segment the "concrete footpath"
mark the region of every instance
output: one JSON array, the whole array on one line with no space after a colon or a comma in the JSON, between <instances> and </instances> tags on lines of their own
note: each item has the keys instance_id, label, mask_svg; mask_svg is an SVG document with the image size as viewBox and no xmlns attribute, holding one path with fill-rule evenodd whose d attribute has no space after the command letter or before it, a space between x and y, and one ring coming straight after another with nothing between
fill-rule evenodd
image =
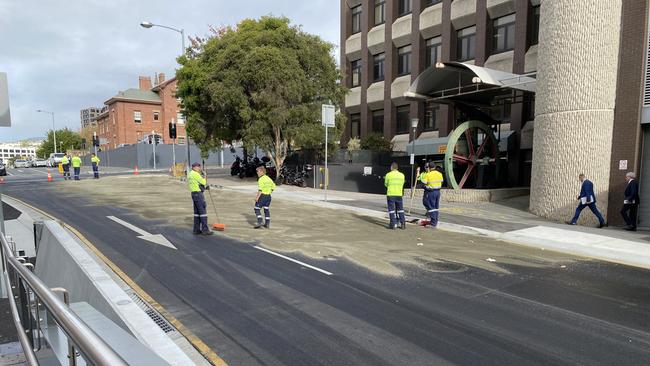
<instances>
[{"instance_id":1,"label":"concrete footpath","mask_svg":"<svg viewBox=\"0 0 650 366\"><path fill-rule=\"evenodd\" d=\"M493 238L521 245L555 251L600 260L650 269L650 231L627 232L619 228L606 228L602 229L580 226L571 226L542 219L527 212L528 197L517 197L506 201L474 204L453 203L441 207L439 230L456 232ZM344 209L368 216L387 219L385 195L335 191L327 191L328 201L324 202L324 191L320 190L282 185L274 193L274 199L284 199L334 209ZM210 180L212 184L225 189L254 193L257 189L256 182L252 179L241 180L221 175ZM411 209L411 200L405 197L405 209L411 218L423 218L425 211L419 198L415 198Z\"/></svg>"}]
</instances>

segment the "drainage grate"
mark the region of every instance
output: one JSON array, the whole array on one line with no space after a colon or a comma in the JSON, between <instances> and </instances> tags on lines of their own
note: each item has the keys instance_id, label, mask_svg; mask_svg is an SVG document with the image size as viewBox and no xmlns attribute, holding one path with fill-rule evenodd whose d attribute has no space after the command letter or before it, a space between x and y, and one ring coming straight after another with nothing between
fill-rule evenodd
<instances>
[{"instance_id":1,"label":"drainage grate","mask_svg":"<svg viewBox=\"0 0 650 366\"><path fill-rule=\"evenodd\" d=\"M134 292L129 291L128 294L131 299L142 309L143 309L148 316L166 333L171 333L177 330L164 318L156 311L153 309L143 300Z\"/></svg>"}]
</instances>

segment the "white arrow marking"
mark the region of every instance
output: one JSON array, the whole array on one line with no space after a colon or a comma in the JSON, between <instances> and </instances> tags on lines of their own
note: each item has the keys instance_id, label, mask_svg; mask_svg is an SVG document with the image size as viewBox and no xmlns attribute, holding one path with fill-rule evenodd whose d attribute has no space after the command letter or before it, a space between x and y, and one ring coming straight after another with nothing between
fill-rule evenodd
<instances>
[{"instance_id":1,"label":"white arrow marking","mask_svg":"<svg viewBox=\"0 0 650 366\"><path fill-rule=\"evenodd\" d=\"M176 250L177 248L162 235L160 234L151 234L146 231L139 228L129 223L114 216L106 216L111 220L130 229L131 230L139 234L138 238L157 244L171 248Z\"/></svg>"}]
</instances>

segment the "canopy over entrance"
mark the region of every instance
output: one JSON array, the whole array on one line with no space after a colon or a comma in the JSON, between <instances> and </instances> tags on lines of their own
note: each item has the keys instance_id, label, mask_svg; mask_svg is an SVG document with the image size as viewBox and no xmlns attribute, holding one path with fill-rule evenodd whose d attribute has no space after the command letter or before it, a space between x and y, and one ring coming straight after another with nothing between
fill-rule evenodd
<instances>
[{"instance_id":1,"label":"canopy over entrance","mask_svg":"<svg viewBox=\"0 0 650 366\"><path fill-rule=\"evenodd\" d=\"M535 93L536 80L533 74L520 75L457 62L440 62L422 72L412 84L404 96L411 99L425 99L440 103L456 102L481 107L499 104L504 100L510 100L511 104L519 96L527 93L516 93L517 91Z\"/></svg>"}]
</instances>

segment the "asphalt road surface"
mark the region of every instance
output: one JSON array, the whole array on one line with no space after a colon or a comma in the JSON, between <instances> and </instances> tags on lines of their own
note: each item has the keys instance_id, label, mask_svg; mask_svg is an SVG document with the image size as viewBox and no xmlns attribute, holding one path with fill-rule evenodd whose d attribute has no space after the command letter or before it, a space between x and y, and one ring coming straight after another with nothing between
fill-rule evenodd
<instances>
[{"instance_id":1,"label":"asphalt road surface","mask_svg":"<svg viewBox=\"0 0 650 366\"><path fill-rule=\"evenodd\" d=\"M453 264L431 266L430 270L407 267L403 278L385 277L371 273L344 260L319 261L303 258L292 252L284 255L315 267L310 268L256 248L254 243L242 243L219 236L209 237L193 236L190 228L182 230L157 222L148 221L122 208L94 205L82 198L67 198L54 194L52 186L63 183L22 178L0 186L4 193L43 209L77 228L147 292L231 365L585 365L650 365L650 271L594 261L583 261L561 268L506 267L512 274L496 273ZM114 216L155 234L163 234L178 250L136 239L136 233L106 217Z\"/></svg>"}]
</instances>

